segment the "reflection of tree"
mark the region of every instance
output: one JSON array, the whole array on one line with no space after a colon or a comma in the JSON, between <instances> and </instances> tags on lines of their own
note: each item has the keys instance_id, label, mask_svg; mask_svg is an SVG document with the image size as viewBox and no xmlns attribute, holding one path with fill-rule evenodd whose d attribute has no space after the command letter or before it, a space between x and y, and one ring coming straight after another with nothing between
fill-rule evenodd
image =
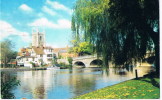
<instances>
[{"instance_id":1,"label":"reflection of tree","mask_svg":"<svg viewBox=\"0 0 162 100\"><path fill-rule=\"evenodd\" d=\"M110 76L109 75L110 73L109 72L110 70L106 68L103 68L102 71L102 75Z\"/></svg>"},{"instance_id":2,"label":"reflection of tree","mask_svg":"<svg viewBox=\"0 0 162 100\"><path fill-rule=\"evenodd\" d=\"M126 65L124 66L128 72L131 71L129 72L133 72L133 65Z\"/></svg>"},{"instance_id":3,"label":"reflection of tree","mask_svg":"<svg viewBox=\"0 0 162 100\"><path fill-rule=\"evenodd\" d=\"M2 71L1 76L1 98L4 99L14 99L15 97L13 93L11 92L14 88L20 84L20 81L17 80L16 77L14 77L6 73L3 73Z\"/></svg>"},{"instance_id":4,"label":"reflection of tree","mask_svg":"<svg viewBox=\"0 0 162 100\"><path fill-rule=\"evenodd\" d=\"M45 90L44 85L40 86L39 86L34 89L33 94L34 99L35 98L44 99L45 97Z\"/></svg>"},{"instance_id":5,"label":"reflection of tree","mask_svg":"<svg viewBox=\"0 0 162 100\"><path fill-rule=\"evenodd\" d=\"M120 67L122 68L115 67L117 68L113 68L113 70L114 74L119 75L126 75L127 73L126 68Z\"/></svg>"},{"instance_id":6,"label":"reflection of tree","mask_svg":"<svg viewBox=\"0 0 162 100\"><path fill-rule=\"evenodd\" d=\"M84 75L72 75L69 80L69 84L72 84L70 85L71 87L69 88L74 88L72 90L74 91L72 92L76 94L74 95L79 95L90 92L90 91L95 90L95 84L96 86L95 79L94 75L90 74L86 74ZM76 73L74 72L78 70L74 70L71 72Z\"/></svg>"}]
</instances>

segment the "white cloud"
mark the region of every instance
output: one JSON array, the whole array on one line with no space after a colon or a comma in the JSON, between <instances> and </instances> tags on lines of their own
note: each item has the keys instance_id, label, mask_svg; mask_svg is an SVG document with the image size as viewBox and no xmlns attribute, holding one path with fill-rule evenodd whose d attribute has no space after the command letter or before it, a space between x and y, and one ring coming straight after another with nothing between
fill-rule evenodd
<instances>
[{"instance_id":1,"label":"white cloud","mask_svg":"<svg viewBox=\"0 0 162 100\"><path fill-rule=\"evenodd\" d=\"M28 6L29 5L23 4L21 5L20 5L19 9L23 11L33 12L32 11L34 10Z\"/></svg>"},{"instance_id":2,"label":"white cloud","mask_svg":"<svg viewBox=\"0 0 162 100\"><path fill-rule=\"evenodd\" d=\"M61 28L71 28L71 22L69 20L63 19L61 19L57 21L58 26Z\"/></svg>"},{"instance_id":3,"label":"white cloud","mask_svg":"<svg viewBox=\"0 0 162 100\"><path fill-rule=\"evenodd\" d=\"M56 10L62 10L68 12L70 14L72 14L72 10L62 4L58 3L59 2L47 0L46 3L48 5L49 5Z\"/></svg>"},{"instance_id":4,"label":"white cloud","mask_svg":"<svg viewBox=\"0 0 162 100\"><path fill-rule=\"evenodd\" d=\"M1 38L4 38L10 35L10 34L15 35L17 34L17 30L13 28L10 24L4 21L0 21L0 26L1 24L0 30L1 34Z\"/></svg>"},{"instance_id":5,"label":"white cloud","mask_svg":"<svg viewBox=\"0 0 162 100\"><path fill-rule=\"evenodd\" d=\"M48 19L44 17L39 19L38 19L33 22L27 25L32 26L39 26L49 28L60 29L64 29L71 28L71 22L68 20L64 19L60 19L56 22L55 23L53 22L48 20Z\"/></svg>"},{"instance_id":6,"label":"white cloud","mask_svg":"<svg viewBox=\"0 0 162 100\"><path fill-rule=\"evenodd\" d=\"M56 12L55 12L46 6L43 6L42 10L46 13L47 13L53 16L56 15Z\"/></svg>"},{"instance_id":7,"label":"white cloud","mask_svg":"<svg viewBox=\"0 0 162 100\"><path fill-rule=\"evenodd\" d=\"M45 18L44 17L39 19L38 19L33 22L28 25L30 26L44 26L49 28L56 27L56 25Z\"/></svg>"},{"instance_id":8,"label":"white cloud","mask_svg":"<svg viewBox=\"0 0 162 100\"><path fill-rule=\"evenodd\" d=\"M7 37L12 35L19 36L22 40L26 42L30 42L31 40L30 35L29 37L29 33L25 32L22 32L16 29L11 25L8 23L4 21L0 20L0 26L1 24L0 31L0 38L1 36L0 40L4 38L8 38Z\"/></svg>"}]
</instances>

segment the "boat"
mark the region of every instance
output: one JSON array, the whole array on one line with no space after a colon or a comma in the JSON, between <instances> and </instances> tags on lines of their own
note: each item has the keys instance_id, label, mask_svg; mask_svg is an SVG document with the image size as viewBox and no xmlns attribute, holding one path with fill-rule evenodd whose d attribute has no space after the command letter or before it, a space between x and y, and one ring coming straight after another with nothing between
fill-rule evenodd
<instances>
[{"instance_id":1,"label":"boat","mask_svg":"<svg viewBox=\"0 0 162 100\"><path fill-rule=\"evenodd\" d=\"M59 70L61 68L55 65L53 66L47 67L48 70Z\"/></svg>"}]
</instances>

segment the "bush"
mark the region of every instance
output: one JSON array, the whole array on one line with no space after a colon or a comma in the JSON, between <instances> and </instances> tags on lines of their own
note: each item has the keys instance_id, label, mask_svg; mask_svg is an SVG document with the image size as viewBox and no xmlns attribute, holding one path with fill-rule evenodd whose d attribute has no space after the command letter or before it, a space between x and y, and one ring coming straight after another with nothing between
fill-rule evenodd
<instances>
[{"instance_id":1,"label":"bush","mask_svg":"<svg viewBox=\"0 0 162 100\"><path fill-rule=\"evenodd\" d=\"M67 68L71 68L72 66L73 65L66 64L62 62L58 64L60 65L59 66L64 69Z\"/></svg>"},{"instance_id":2,"label":"bush","mask_svg":"<svg viewBox=\"0 0 162 100\"><path fill-rule=\"evenodd\" d=\"M29 63L32 64L32 67L37 67L39 65L32 62Z\"/></svg>"},{"instance_id":3,"label":"bush","mask_svg":"<svg viewBox=\"0 0 162 100\"><path fill-rule=\"evenodd\" d=\"M72 65L72 61L73 61L72 57L68 57L67 60L68 58L69 65Z\"/></svg>"}]
</instances>

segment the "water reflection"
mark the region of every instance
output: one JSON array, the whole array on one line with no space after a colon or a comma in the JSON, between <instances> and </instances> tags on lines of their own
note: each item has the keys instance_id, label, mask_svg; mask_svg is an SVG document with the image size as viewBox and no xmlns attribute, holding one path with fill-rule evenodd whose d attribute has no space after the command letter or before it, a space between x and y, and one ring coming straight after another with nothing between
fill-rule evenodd
<instances>
[{"instance_id":1,"label":"water reflection","mask_svg":"<svg viewBox=\"0 0 162 100\"><path fill-rule=\"evenodd\" d=\"M20 81L16 79L17 78L12 76L8 73L1 72L1 99L14 99L15 97L13 92L12 94L12 90L17 86L20 85Z\"/></svg>"},{"instance_id":2,"label":"water reflection","mask_svg":"<svg viewBox=\"0 0 162 100\"><path fill-rule=\"evenodd\" d=\"M112 85L127 80L131 79L135 77L134 72L134 68L132 72L129 71L125 68L111 68L107 69L95 68L85 68L83 69L72 69L52 70L48 70L32 71L28 71L16 72L14 73L21 82L21 86L18 86L14 91L16 98L21 99L19 98L38 99L65 99L72 98L79 95L93 91L97 89ZM141 69L139 68L138 74L140 74L137 76L142 76L148 72L149 70L145 71L147 70Z\"/></svg>"},{"instance_id":3,"label":"water reflection","mask_svg":"<svg viewBox=\"0 0 162 100\"><path fill-rule=\"evenodd\" d=\"M104 75L109 76L109 72L111 72L111 70L106 68L103 68L102 71L102 75Z\"/></svg>"},{"instance_id":4,"label":"water reflection","mask_svg":"<svg viewBox=\"0 0 162 100\"><path fill-rule=\"evenodd\" d=\"M72 91L71 92L76 94L74 95L80 95L84 93L86 93L90 91L95 89L95 81L94 83L95 77L92 76L94 75L84 75L86 76L82 75L78 75L76 76L72 75L69 80L69 84Z\"/></svg>"},{"instance_id":5,"label":"water reflection","mask_svg":"<svg viewBox=\"0 0 162 100\"><path fill-rule=\"evenodd\" d=\"M133 72L133 67L135 66L131 65L127 65L123 66L125 67L127 71L129 71Z\"/></svg>"},{"instance_id":6,"label":"water reflection","mask_svg":"<svg viewBox=\"0 0 162 100\"><path fill-rule=\"evenodd\" d=\"M22 86L20 88L21 92L27 94L25 93L30 93L32 94L32 98L41 98L39 99L47 98L46 93L48 92L46 91L50 89L51 86L52 88L52 80L56 80L54 76L58 75L57 74L57 72L52 72L49 70L45 70L47 71L30 71L18 72L17 75L18 79L22 81L21 82ZM53 78L51 81L52 76Z\"/></svg>"}]
</instances>

